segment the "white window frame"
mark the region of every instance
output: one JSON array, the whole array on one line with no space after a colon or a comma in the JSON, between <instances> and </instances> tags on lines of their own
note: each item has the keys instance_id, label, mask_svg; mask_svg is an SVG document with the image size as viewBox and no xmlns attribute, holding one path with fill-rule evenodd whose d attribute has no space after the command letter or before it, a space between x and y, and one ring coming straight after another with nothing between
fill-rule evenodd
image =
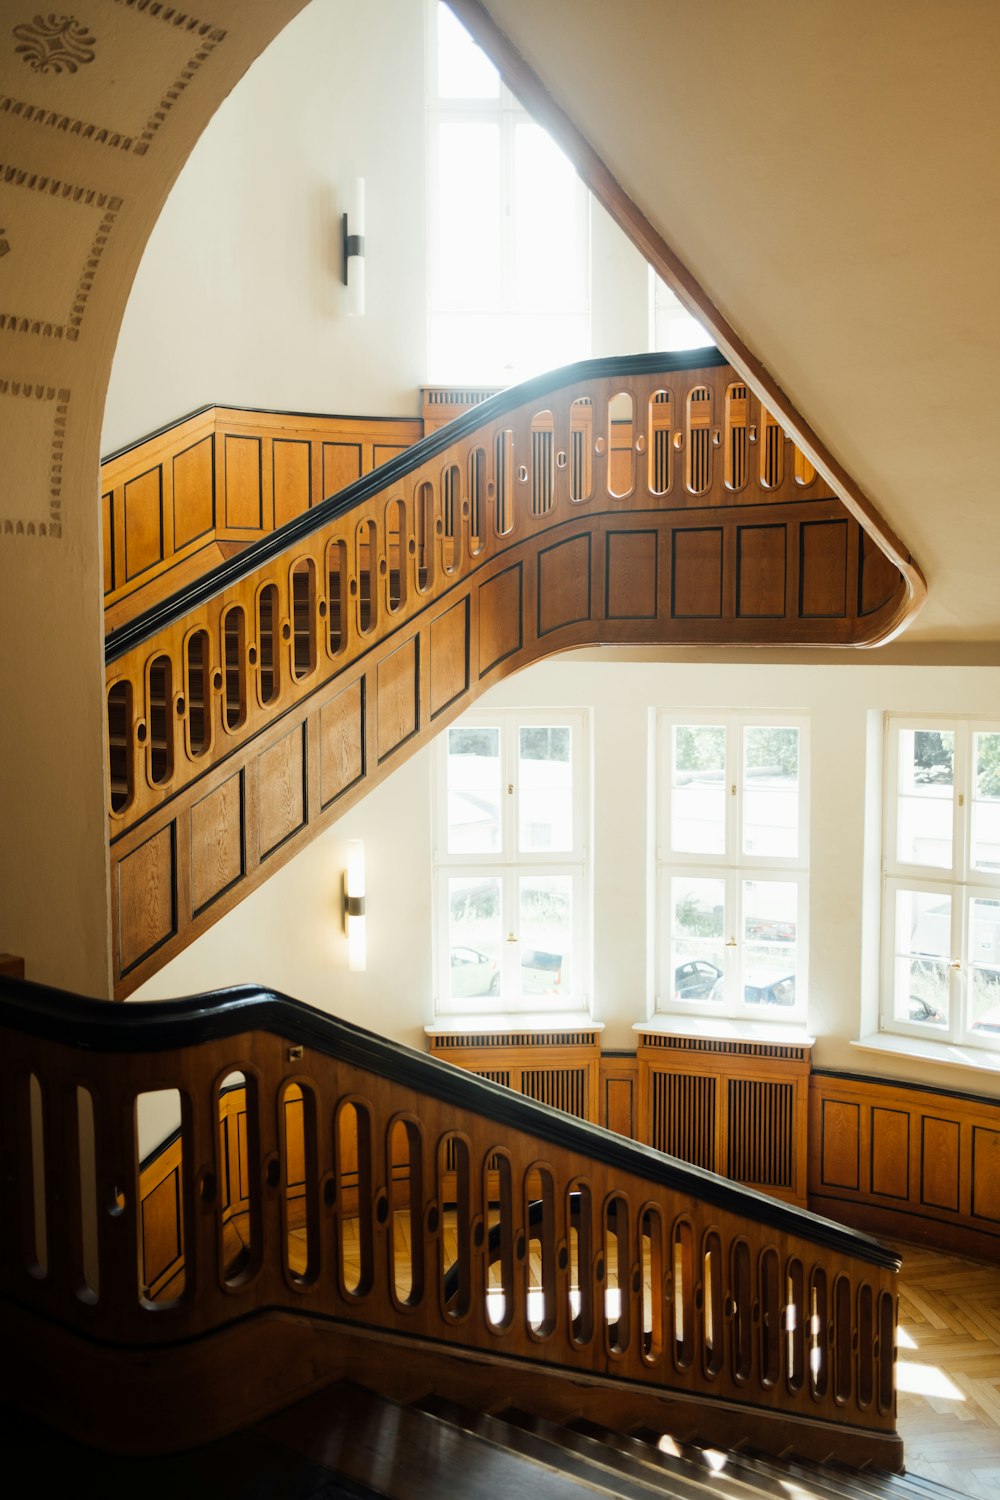
<instances>
[{"instance_id":1,"label":"white window frame","mask_svg":"<svg viewBox=\"0 0 1000 1500\"><path fill-rule=\"evenodd\" d=\"M448 729L435 742L433 774L434 908L434 1004L436 1017L544 1014L553 1018L591 1015L592 889L589 854L592 822L590 722L585 709L470 709L449 728L481 726L500 730L502 849L497 853L451 853L448 848ZM518 734L521 727L569 727L571 738L573 848L567 851L520 852L517 846L521 798L517 782ZM572 881L571 990L563 995L521 993L519 980L521 947L518 926L518 883L523 876L566 876ZM449 880L463 875L500 879L503 933L498 995L451 997L451 950Z\"/></svg>"},{"instance_id":2,"label":"white window frame","mask_svg":"<svg viewBox=\"0 0 1000 1500\"><path fill-rule=\"evenodd\" d=\"M437 18L442 0L427 0L427 71L428 340L429 380L450 383L509 385L542 371L522 355L515 335L509 332L503 341L502 364L455 369L435 366L434 318L448 316L468 318L484 315L495 316L507 324L529 316L535 323L551 313L520 306L516 300L514 270L518 228L516 221L515 147L517 127L536 123L501 78L499 96L494 99L441 97L438 84ZM440 186L438 132L443 123L495 123L499 128L500 171L499 252L502 283L499 304L477 310L451 305L435 271L440 259L438 205ZM576 175L573 234L582 260L580 297L555 310L561 316L583 319L583 335L580 348L567 351L565 357L543 362L546 368L589 356L591 339L590 252L590 193Z\"/></svg>"},{"instance_id":3,"label":"white window frame","mask_svg":"<svg viewBox=\"0 0 1000 1500\"><path fill-rule=\"evenodd\" d=\"M653 1010L657 1015L710 1017L749 1023L804 1023L808 1008L809 916L809 721L806 715L786 711L674 710L658 711L655 732L656 837L654 855L654 981ZM754 727L795 727L799 733L798 848L794 856L753 855L741 851L744 801L743 730ZM723 726L726 732L725 803L725 851L716 855L674 850L671 826L672 754L674 726ZM743 916L743 882L772 880L797 885L796 919L795 998L792 1006L749 1002L745 999ZM685 997L675 992L675 966L672 960L672 880L680 876L718 880L724 883L726 926L721 998Z\"/></svg>"},{"instance_id":4,"label":"white window frame","mask_svg":"<svg viewBox=\"0 0 1000 1500\"><path fill-rule=\"evenodd\" d=\"M882 1033L934 1042L1000 1051L1000 1034L974 1030L970 976L974 959L970 914L973 899L1000 902L1000 873L973 867L972 837L975 773L973 762L974 736L978 733L1000 734L1000 721L971 717L889 714L885 715L880 994L879 1028ZM898 853L900 814L900 736L911 731L949 732L954 734L950 863L946 867L903 860ZM947 922L948 954L935 958L927 949L929 963L947 963L947 1020L919 1019L896 1013L905 1005L897 991L896 919L898 898L909 891L951 902ZM929 996L914 995L912 988L906 1002L920 1000L933 1009ZM1000 978L997 980L997 1008L1000 1017ZM923 951L910 946L906 951L911 956Z\"/></svg>"}]
</instances>

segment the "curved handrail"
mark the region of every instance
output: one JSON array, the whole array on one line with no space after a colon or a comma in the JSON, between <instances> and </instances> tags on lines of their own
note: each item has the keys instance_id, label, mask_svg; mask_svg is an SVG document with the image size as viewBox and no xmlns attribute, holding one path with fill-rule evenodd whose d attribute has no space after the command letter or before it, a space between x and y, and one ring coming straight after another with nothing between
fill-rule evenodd
<instances>
[{"instance_id":1,"label":"curved handrail","mask_svg":"<svg viewBox=\"0 0 1000 1500\"><path fill-rule=\"evenodd\" d=\"M203 576L107 634L104 659L109 665L135 647L205 603L219 593L253 574L258 568L399 481L473 432L523 405L543 399L562 388L596 380L726 366L727 358L713 346L695 350L590 359L552 370L495 394L322 502L295 517Z\"/></svg>"},{"instance_id":2,"label":"curved handrail","mask_svg":"<svg viewBox=\"0 0 1000 1500\"><path fill-rule=\"evenodd\" d=\"M240 1035L251 1029L268 1032L363 1068L406 1088L415 1088L447 1104L470 1109L498 1124L525 1128L553 1145L573 1150L618 1169L639 1172L669 1189L692 1195L780 1231L801 1235L819 1244L885 1268L899 1270L901 1258L869 1236L813 1214L533 1100L499 1085L267 988L246 985L190 997L120 1006L0 975L0 1025L84 1051L134 1056L169 1051Z\"/></svg>"}]
</instances>

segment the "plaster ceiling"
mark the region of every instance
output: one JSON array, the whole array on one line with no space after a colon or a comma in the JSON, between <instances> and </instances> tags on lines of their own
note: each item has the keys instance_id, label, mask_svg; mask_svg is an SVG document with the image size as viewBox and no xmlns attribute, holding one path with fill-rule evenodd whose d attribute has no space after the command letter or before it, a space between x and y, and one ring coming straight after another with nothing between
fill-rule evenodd
<instances>
[{"instance_id":1,"label":"plaster ceiling","mask_svg":"<svg viewBox=\"0 0 1000 1500\"><path fill-rule=\"evenodd\" d=\"M995 391L1000 335L1000 173L1000 7L992 0L808 0L748 0L617 0L486 0L486 8L637 205L912 553L928 580L928 601L904 633L908 654L995 661L1000 634L1000 502L997 480L1000 428Z\"/></svg>"}]
</instances>

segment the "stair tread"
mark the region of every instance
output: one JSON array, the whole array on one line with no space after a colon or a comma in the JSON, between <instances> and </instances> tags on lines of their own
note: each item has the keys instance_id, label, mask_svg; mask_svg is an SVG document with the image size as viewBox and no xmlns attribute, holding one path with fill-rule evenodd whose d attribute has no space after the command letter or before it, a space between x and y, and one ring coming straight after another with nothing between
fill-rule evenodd
<instances>
[{"instance_id":1,"label":"stair tread","mask_svg":"<svg viewBox=\"0 0 1000 1500\"><path fill-rule=\"evenodd\" d=\"M527 1492L536 1500L567 1500L584 1490L606 1495L619 1493L581 1476L572 1476L415 1407L407 1407L348 1383L324 1390L260 1425L261 1432L337 1474L369 1486L388 1500L436 1500L450 1492L467 1500L522 1500Z\"/></svg>"}]
</instances>

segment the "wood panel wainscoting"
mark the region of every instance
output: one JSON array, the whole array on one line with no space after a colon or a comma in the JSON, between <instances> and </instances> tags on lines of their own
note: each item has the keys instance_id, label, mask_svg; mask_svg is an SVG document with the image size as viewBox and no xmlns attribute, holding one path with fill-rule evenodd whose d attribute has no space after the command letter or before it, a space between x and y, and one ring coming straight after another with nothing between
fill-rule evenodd
<instances>
[{"instance_id":1,"label":"wood panel wainscoting","mask_svg":"<svg viewBox=\"0 0 1000 1500\"><path fill-rule=\"evenodd\" d=\"M404 451L424 435L421 419L335 416L250 410L210 405L103 460L101 470L104 559L105 626L108 631L181 588L249 545Z\"/></svg>"},{"instance_id":2,"label":"wood panel wainscoting","mask_svg":"<svg viewBox=\"0 0 1000 1500\"><path fill-rule=\"evenodd\" d=\"M1000 1260L1000 1100L884 1079L815 1070L810 1081L809 1208L857 1227L935 1248L989 1260Z\"/></svg>"},{"instance_id":3,"label":"wood panel wainscoting","mask_svg":"<svg viewBox=\"0 0 1000 1500\"><path fill-rule=\"evenodd\" d=\"M497 681L535 660L573 646L605 644L859 645L893 633L915 601L913 580L899 571L780 432L772 442L773 422L723 360L703 350L688 354L588 362L496 396L250 547L180 594L111 632L106 642L109 818L115 995L122 999Z\"/></svg>"}]
</instances>

